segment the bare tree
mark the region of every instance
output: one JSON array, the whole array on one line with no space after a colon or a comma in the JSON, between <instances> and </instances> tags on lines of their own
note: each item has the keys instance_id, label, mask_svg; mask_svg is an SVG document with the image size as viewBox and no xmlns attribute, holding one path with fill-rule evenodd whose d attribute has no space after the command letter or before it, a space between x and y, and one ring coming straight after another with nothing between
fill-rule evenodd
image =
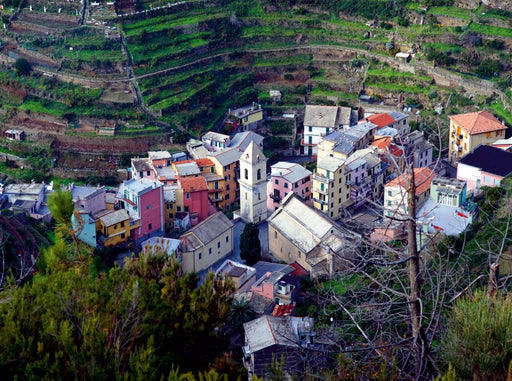
<instances>
[{"instance_id":1,"label":"bare tree","mask_svg":"<svg viewBox=\"0 0 512 381\"><path fill-rule=\"evenodd\" d=\"M343 294L330 287L323 295L324 313L335 316L342 336L346 344L342 351L357 354L359 361L374 363L376 355L379 361L391 365L396 361L401 376L418 380L432 379L438 372L432 347L432 340L439 337L443 312L456 295L469 284L468 272L466 257L447 244L446 237L440 232L417 240L421 233L416 220L416 188L429 179L416 180L412 157L407 157L405 170L400 174L406 181L400 200L407 208L385 217L390 227L395 224L405 225L406 239L400 242L374 242L367 240L363 243L364 247L351 270L339 275L339 280L345 285ZM442 133L435 134L441 146ZM394 167L400 168L395 160Z\"/></svg>"}]
</instances>

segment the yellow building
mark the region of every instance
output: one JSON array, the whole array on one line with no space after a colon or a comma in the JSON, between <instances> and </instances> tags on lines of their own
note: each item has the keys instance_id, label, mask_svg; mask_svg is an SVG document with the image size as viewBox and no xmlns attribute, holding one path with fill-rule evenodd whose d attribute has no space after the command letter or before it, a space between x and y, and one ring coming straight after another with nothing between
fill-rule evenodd
<instances>
[{"instance_id":1,"label":"yellow building","mask_svg":"<svg viewBox=\"0 0 512 381\"><path fill-rule=\"evenodd\" d=\"M209 269L216 262L224 258L232 252L233 248L233 223L225 216L223 212L217 212L186 232L180 238L183 255L182 268L185 273L197 272Z\"/></svg>"},{"instance_id":2,"label":"yellow building","mask_svg":"<svg viewBox=\"0 0 512 381\"><path fill-rule=\"evenodd\" d=\"M125 244L130 238L130 233L132 229L138 228L139 224L139 221L133 222L130 221L130 216L124 208L119 210L113 211L103 215L96 220L96 228L98 240L103 246L107 247Z\"/></svg>"},{"instance_id":3,"label":"yellow building","mask_svg":"<svg viewBox=\"0 0 512 381\"><path fill-rule=\"evenodd\" d=\"M481 111L470 113L450 116L449 151L449 160L454 163L470 152L480 144L490 145L496 141L504 138L507 127L487 111Z\"/></svg>"},{"instance_id":4,"label":"yellow building","mask_svg":"<svg viewBox=\"0 0 512 381\"><path fill-rule=\"evenodd\" d=\"M321 211L333 219L338 219L341 215L341 205L345 202L350 199L350 191L348 187L344 172L345 160L335 157L327 156L317 163L317 171L313 178L312 193L313 191L313 207Z\"/></svg>"}]
</instances>

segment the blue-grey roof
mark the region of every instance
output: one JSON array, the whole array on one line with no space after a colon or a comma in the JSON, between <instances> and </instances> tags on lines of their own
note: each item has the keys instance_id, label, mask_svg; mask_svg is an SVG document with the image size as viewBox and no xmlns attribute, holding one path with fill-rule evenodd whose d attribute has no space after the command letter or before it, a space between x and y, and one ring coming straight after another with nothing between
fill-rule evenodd
<instances>
[{"instance_id":1,"label":"blue-grey roof","mask_svg":"<svg viewBox=\"0 0 512 381\"><path fill-rule=\"evenodd\" d=\"M480 145L461 159L460 159L459 163L479 168L484 172L505 177L512 172L512 153L492 146Z\"/></svg>"}]
</instances>

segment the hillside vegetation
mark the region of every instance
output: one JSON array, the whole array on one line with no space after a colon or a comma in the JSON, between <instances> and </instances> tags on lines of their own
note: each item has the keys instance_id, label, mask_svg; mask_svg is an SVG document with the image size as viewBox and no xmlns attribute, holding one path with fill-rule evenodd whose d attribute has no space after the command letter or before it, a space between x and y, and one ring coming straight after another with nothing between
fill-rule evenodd
<instances>
[{"instance_id":1,"label":"hillside vegetation","mask_svg":"<svg viewBox=\"0 0 512 381\"><path fill-rule=\"evenodd\" d=\"M30 76L16 76L5 66L0 81L3 97L4 122L8 123L9 112L14 109L51 115L71 122L86 117L97 117L125 124L144 124L159 133L178 129L196 135L215 126L227 108L257 100L269 105L268 89L279 89L283 94L281 108L299 107L305 103L336 103L356 106L361 91L389 104L415 105L424 110L425 121L430 121L435 106L444 106L446 113L461 112L467 107L487 105L511 125L512 119L504 110L510 103L512 33L510 27L512 12L507 2L491 2L494 8L449 0L431 0L422 2L399 0L340 1L292 0L285 2L272 0L246 1L213 0L172 3L148 0L100 4L89 0L80 10L77 4L61 1L50 7L36 0L8 0L1 11L6 27L0 34L2 61L8 64L21 57L28 59L34 69ZM394 58L395 52L412 52L412 61L407 64Z\"/></svg>"}]
</instances>

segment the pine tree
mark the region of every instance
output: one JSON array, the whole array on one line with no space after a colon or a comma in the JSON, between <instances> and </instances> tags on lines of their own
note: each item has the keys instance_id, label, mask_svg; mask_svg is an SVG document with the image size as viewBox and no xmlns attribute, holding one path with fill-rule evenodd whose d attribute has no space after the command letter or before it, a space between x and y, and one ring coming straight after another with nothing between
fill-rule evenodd
<instances>
[{"instance_id":1,"label":"pine tree","mask_svg":"<svg viewBox=\"0 0 512 381\"><path fill-rule=\"evenodd\" d=\"M240 238L240 257L245 261L247 265L251 266L257 262L261 259L261 244L259 238L259 229L256 223L246 223L242 234Z\"/></svg>"}]
</instances>

